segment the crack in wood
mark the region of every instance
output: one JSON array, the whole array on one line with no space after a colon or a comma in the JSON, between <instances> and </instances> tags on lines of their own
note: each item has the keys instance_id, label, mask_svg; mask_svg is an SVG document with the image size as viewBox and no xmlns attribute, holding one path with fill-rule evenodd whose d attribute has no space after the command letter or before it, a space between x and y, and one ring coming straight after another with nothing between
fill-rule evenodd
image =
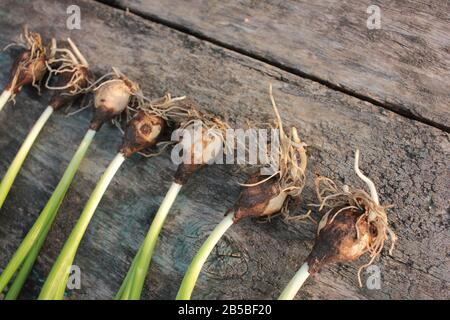
<instances>
[{"instance_id":1,"label":"crack in wood","mask_svg":"<svg viewBox=\"0 0 450 320\"><path fill-rule=\"evenodd\" d=\"M330 89L334 90L367 102L382 108L388 110L413 121L417 121L441 130L450 134L450 126L440 123L414 113L411 109L407 108L403 105L380 101L339 84L334 83L296 68L290 67L282 63L236 46L210 37L201 32L175 22L169 21L154 14L140 12L131 8L126 7L116 2L111 2L107 0L94 0L97 2L107 6L133 14L141 18L167 27L189 35L201 40L221 47L232 51L267 64L292 74L318 83L325 86Z\"/></svg>"}]
</instances>

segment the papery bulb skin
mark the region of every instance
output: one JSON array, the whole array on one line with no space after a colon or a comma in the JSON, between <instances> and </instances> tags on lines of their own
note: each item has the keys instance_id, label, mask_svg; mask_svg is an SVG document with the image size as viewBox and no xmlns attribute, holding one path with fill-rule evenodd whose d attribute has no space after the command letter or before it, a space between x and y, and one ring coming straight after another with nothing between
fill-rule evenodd
<instances>
[{"instance_id":1,"label":"papery bulb skin","mask_svg":"<svg viewBox=\"0 0 450 320\"><path fill-rule=\"evenodd\" d=\"M333 221L329 221L340 208L335 208L329 215L328 221L320 231L316 237L315 244L311 252L306 261L309 266L309 273L313 274L319 271L323 265L331 263L342 262L348 262L356 260L367 251L372 236L367 223L364 219L359 219L363 212L353 209L347 209L337 214ZM359 231L359 238L358 235L357 231Z\"/></svg>"},{"instance_id":2,"label":"papery bulb skin","mask_svg":"<svg viewBox=\"0 0 450 320\"><path fill-rule=\"evenodd\" d=\"M240 196L234 206L234 221L237 222L242 219L248 217L261 217L273 215L281 210L288 195L281 191L277 177L273 177L267 181L262 182L254 186L243 186ZM254 174L247 180L245 184L256 184L268 177L257 174Z\"/></svg>"},{"instance_id":3,"label":"papery bulb skin","mask_svg":"<svg viewBox=\"0 0 450 320\"><path fill-rule=\"evenodd\" d=\"M130 89L126 82L120 79L117 79L100 86L95 93L95 106L94 115L90 125L90 129L98 131L104 123L112 119L122 113L127 107L130 101L132 94Z\"/></svg>"}]
</instances>

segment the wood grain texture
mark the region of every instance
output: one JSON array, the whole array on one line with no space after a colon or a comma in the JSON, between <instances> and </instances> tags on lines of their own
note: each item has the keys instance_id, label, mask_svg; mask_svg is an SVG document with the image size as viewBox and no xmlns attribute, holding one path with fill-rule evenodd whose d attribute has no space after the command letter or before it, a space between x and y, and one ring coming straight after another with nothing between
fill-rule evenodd
<instances>
[{"instance_id":1,"label":"wood grain texture","mask_svg":"<svg viewBox=\"0 0 450 320\"><path fill-rule=\"evenodd\" d=\"M124 8L150 18L174 26L191 33L284 68L296 73L322 81L350 93L373 99L389 108L407 116L416 117L450 132L450 9L448 0L421 1L413 0L314 0L263 1L245 0L219 1L201 0L169 0L165 1L151 0L100 0ZM369 5L378 5L381 10L381 30L369 30L366 25L369 15L366 11Z\"/></svg>"},{"instance_id":2,"label":"wood grain texture","mask_svg":"<svg viewBox=\"0 0 450 320\"><path fill-rule=\"evenodd\" d=\"M359 289L355 273L362 262L329 266L306 284L297 297L303 299L448 299L449 285L449 178L448 160L450 153L449 135L440 130L410 120L370 104L241 55L101 4L78 0L51 1L47 0L25 1L0 0L0 46L11 42L25 22L48 38L53 35L60 39L70 36L80 46L98 75L106 72L112 64L142 84L143 90L152 98L167 93L193 96L207 110L226 115L236 127L247 119L257 122L270 120L272 115L268 92L269 82L273 84L275 97L286 125L295 125L309 146L310 162L303 202L296 214L306 212L308 203L316 202L312 181L316 172L344 182L361 186L352 169L354 148L362 148L362 169L376 182L382 202L396 205L388 214L400 240L392 258L385 251L376 263L381 268L383 280L381 290ZM116 293L170 183L175 170L169 154L153 159L134 157L126 162L111 184L83 240L75 261L82 271L82 289L68 292L68 299L109 299ZM232 228L208 262L193 293L195 299L267 299L276 298L309 252L316 228L312 223L277 220L262 225L253 220L246 220ZM229 165L207 167L192 178L182 191L167 219L157 246L143 294L144 299L174 299L185 270L196 251L238 196L239 190L237 183L244 180L248 172ZM33 148L0 214L0 269L4 267L48 199L87 128L90 114L86 112L67 118L60 111L52 118ZM120 138L118 131L107 125L97 136L74 182L23 293L21 298L35 298L56 257L101 173L116 153ZM0 115L0 177L4 174L25 135L48 101L48 93L39 99L32 90L26 90L19 95L15 106L8 105ZM82 30L66 30L66 7L75 3L82 8ZM6 53L0 56L0 69L6 71L12 60ZM5 71L0 73L0 86L6 83Z\"/></svg>"}]
</instances>

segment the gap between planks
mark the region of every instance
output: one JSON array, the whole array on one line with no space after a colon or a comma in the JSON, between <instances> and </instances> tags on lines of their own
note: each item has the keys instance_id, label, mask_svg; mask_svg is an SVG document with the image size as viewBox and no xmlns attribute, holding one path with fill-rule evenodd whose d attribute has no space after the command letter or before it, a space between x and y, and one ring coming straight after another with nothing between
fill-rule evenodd
<instances>
[{"instance_id":1,"label":"gap between planks","mask_svg":"<svg viewBox=\"0 0 450 320\"><path fill-rule=\"evenodd\" d=\"M199 31L194 30L178 23L166 20L153 14L140 12L117 3L112 3L107 0L94 0L99 3L125 12L133 14L143 19L175 30L182 33L187 34L198 39L226 49L272 66L289 73L311 81L316 82L332 90L338 91L345 94L395 113L405 118L425 124L448 133L450 133L450 126L445 125L415 114L409 109L401 105L378 100L363 94L308 73L302 71L302 70L287 66L277 61L265 57L255 53L210 37Z\"/></svg>"}]
</instances>

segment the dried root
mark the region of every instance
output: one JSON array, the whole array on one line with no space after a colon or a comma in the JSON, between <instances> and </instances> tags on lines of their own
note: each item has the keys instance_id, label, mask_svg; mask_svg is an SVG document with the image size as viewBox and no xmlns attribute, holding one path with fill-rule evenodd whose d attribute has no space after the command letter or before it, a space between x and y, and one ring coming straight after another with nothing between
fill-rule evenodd
<instances>
[{"instance_id":1,"label":"dried root","mask_svg":"<svg viewBox=\"0 0 450 320\"><path fill-rule=\"evenodd\" d=\"M355 156L355 171L358 175L369 187L370 194L363 190L344 185L340 190L331 179L321 176L317 177L315 183L316 187L316 191L320 204L317 205L320 211L327 210L319 223L317 233L318 237L316 244L318 243L320 237L324 242L328 241L322 233L331 230L335 230L337 224L341 223L340 233L334 233L335 237L328 240L335 243L328 244L330 248L337 248L335 253L336 257L328 256L326 259L340 261L352 261L368 251L370 258L368 263L360 267L358 274L359 283L361 286L361 271L372 263L382 250L386 240L390 239L391 245L389 252L391 255L397 238L395 234L389 226L386 211L391 206L383 206L379 204L378 195L372 181L359 170L359 151L357 150ZM344 227L344 221L337 222L341 215L346 215L353 226ZM348 237L354 229L356 237L344 242L343 238ZM350 231L346 232L341 231L345 229ZM336 244L341 244L338 249ZM315 256L319 256L316 251ZM345 253L350 251L352 254ZM328 253L325 253L321 259ZM363 238L367 240L362 241Z\"/></svg>"},{"instance_id":2,"label":"dried root","mask_svg":"<svg viewBox=\"0 0 450 320\"><path fill-rule=\"evenodd\" d=\"M93 83L92 77L88 79L88 85L84 84L86 77L86 72L89 68L89 65L86 59L81 53L75 43L69 38L67 40L71 48L70 49L64 48L59 48L55 46L53 50L54 54L53 58L46 61L46 65L49 72L49 77L48 77L45 85L47 89L54 90L68 90L67 94L74 95L85 92L86 88L89 88ZM64 85L56 86L52 86L49 84L50 80L53 76L57 76L62 74L67 73L71 75L70 80L66 81Z\"/></svg>"},{"instance_id":3,"label":"dried root","mask_svg":"<svg viewBox=\"0 0 450 320\"><path fill-rule=\"evenodd\" d=\"M60 108L64 105L68 104L74 100L79 95L88 92L88 88L92 87L93 81L93 77L89 70L89 65L86 59L72 40L68 37L68 42L71 48L69 49L61 48L57 48L55 43L53 50L54 54L53 58L46 62L47 68L49 71L49 77L48 77L45 85L48 89L57 91L53 96L50 102L50 104L55 110ZM50 78L57 77L57 83L55 87L49 84Z\"/></svg>"},{"instance_id":4,"label":"dried root","mask_svg":"<svg viewBox=\"0 0 450 320\"><path fill-rule=\"evenodd\" d=\"M144 103L140 105L137 109L144 110L148 113L158 116L166 121L170 125L179 124L175 126L177 126L184 121L189 117L191 113L190 109L183 106L179 103L187 98L185 96L172 98L171 94L169 93L163 97L155 100L150 100L144 96L143 99Z\"/></svg>"},{"instance_id":5,"label":"dried root","mask_svg":"<svg viewBox=\"0 0 450 320\"><path fill-rule=\"evenodd\" d=\"M305 151L306 144L300 140L296 128L292 127L289 136L285 133L279 112L272 93L272 86L270 86L270 97L277 121L277 127L280 133L280 146L278 154L280 167L278 172L274 175L278 175L282 192L286 192L290 197L295 197L300 195L305 184L305 173L307 162L306 149Z\"/></svg>"},{"instance_id":6,"label":"dried root","mask_svg":"<svg viewBox=\"0 0 450 320\"><path fill-rule=\"evenodd\" d=\"M286 219L293 219L296 217L290 217L289 212L290 202L298 199L305 185L305 172L307 164L306 145L300 140L296 128L293 126L287 135L284 129L279 112L272 93L272 86L270 86L270 96L276 119L276 127L279 131L279 141L277 150L274 155L271 147L265 148L272 151L266 155L270 164L278 163L278 168L269 176L263 176L259 174L254 174L245 184L241 184L243 189L239 198L234 207L234 220L236 222L245 217L261 217L268 220L276 215L280 214ZM311 220L310 213L306 213L302 218Z\"/></svg>"},{"instance_id":7,"label":"dried root","mask_svg":"<svg viewBox=\"0 0 450 320\"><path fill-rule=\"evenodd\" d=\"M276 127L279 131L279 139L278 148L275 154L267 153L269 163L278 163L278 169L271 175L267 177L253 177L246 183L240 185L253 190L244 190L243 195L247 193L255 193L267 192L266 188L260 188L262 184L272 185L270 194L265 194L269 201L265 210L238 210L237 214L239 219L246 215L265 217L270 218L277 214L281 214L286 219L291 219L295 217L289 217L289 202L294 199L300 196L305 184L305 172L307 164L306 145L300 139L296 128L293 126L287 135L284 129L279 112L272 93L272 87L270 84L270 98L275 115L276 121ZM311 219L310 215L308 214L303 217ZM269 146L266 150L273 150ZM247 196L253 196L249 194Z\"/></svg>"}]
</instances>

